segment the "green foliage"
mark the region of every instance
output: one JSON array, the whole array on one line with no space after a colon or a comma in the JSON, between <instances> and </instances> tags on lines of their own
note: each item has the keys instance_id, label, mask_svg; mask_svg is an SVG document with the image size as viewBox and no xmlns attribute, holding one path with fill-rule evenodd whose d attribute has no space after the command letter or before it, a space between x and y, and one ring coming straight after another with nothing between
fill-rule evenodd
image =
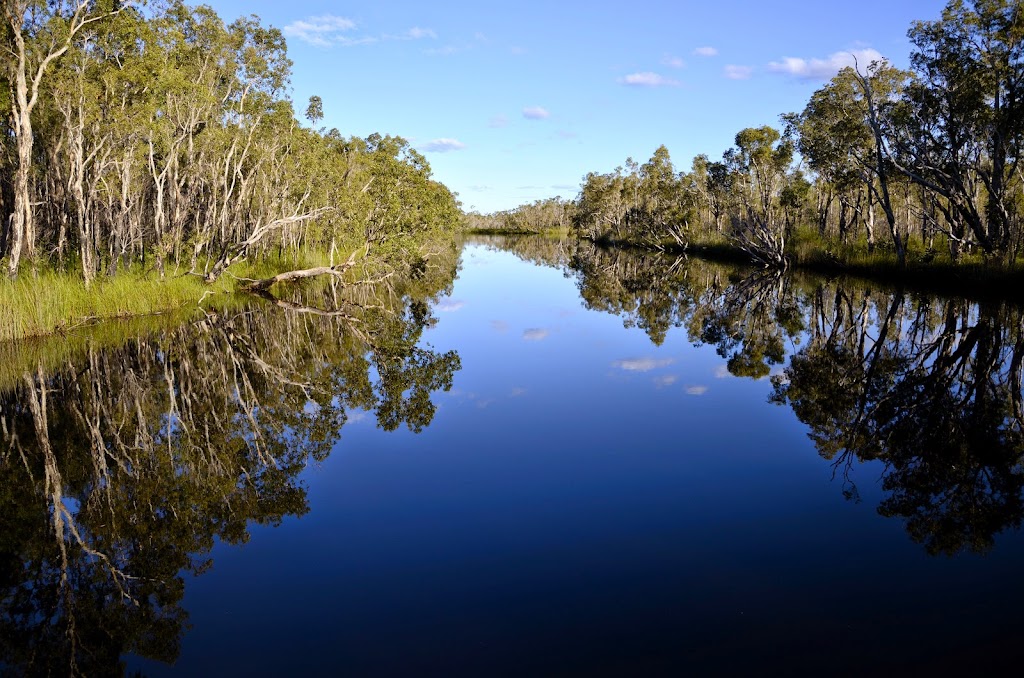
<instances>
[{"instance_id":1,"label":"green foliage","mask_svg":"<svg viewBox=\"0 0 1024 678\"><path fill-rule=\"evenodd\" d=\"M510 234L541 233L552 231L562 231L568 229L574 217L576 205L571 201L566 201L559 198L550 198L523 205L514 209L487 215L472 213L463 218L463 230L481 232L506 233Z\"/></svg>"},{"instance_id":2,"label":"green foliage","mask_svg":"<svg viewBox=\"0 0 1024 678\"><path fill-rule=\"evenodd\" d=\"M32 228L37 260L32 264L79 270L88 285L100 275L145 262L163 274L168 267L181 267L216 278L235 261L312 248L331 250L366 247L391 260L414 259L420 247L438 233L453 233L460 216L457 200L446 187L431 179L429 163L402 138L375 134L365 139L300 127L287 94L291 70L283 34L250 15L227 25L212 9L172 0L139 10L130 5L108 16L99 5L90 9L98 18L76 36L56 67L44 77L34 119L32 193L37 204ZM22 31L32 49L45 49L50 26L27 24ZM305 115L314 125L323 118L322 100L313 96ZM11 121L0 115L5 144L15 137ZM0 203L0 216L6 230L10 205ZM0 247L10 247L10 237L0 237ZM4 172L0 180L9 189L10 176Z\"/></svg>"},{"instance_id":3,"label":"green foliage","mask_svg":"<svg viewBox=\"0 0 1024 678\"><path fill-rule=\"evenodd\" d=\"M626 173L619 167L614 173L603 175L592 173L585 177L572 219L574 228L580 235L594 241L631 243L661 249L669 242L685 247L687 227L694 217L695 200L675 173L668 149L661 145L646 164L639 165L631 159L626 160Z\"/></svg>"}]
</instances>

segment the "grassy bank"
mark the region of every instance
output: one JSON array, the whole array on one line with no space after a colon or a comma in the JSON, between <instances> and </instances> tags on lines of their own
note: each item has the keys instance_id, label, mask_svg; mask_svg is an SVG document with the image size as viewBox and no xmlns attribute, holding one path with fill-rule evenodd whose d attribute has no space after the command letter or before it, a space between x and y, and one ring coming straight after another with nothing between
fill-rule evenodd
<instances>
[{"instance_id":1,"label":"grassy bank","mask_svg":"<svg viewBox=\"0 0 1024 678\"><path fill-rule=\"evenodd\" d=\"M209 302L211 292L214 296L234 293L240 279L269 277L282 271L329 264L326 252L300 252L282 257L273 257L237 264L215 284L207 286L199 276L171 270L161 279L155 271L138 269L124 270L112 277L100 276L88 290L77 272L41 271L34 275L27 272L15 280L0 279L0 342L62 334L107 320L168 314L181 309L195 309L204 298ZM336 256L336 261L344 261L343 257Z\"/></svg>"}]
</instances>

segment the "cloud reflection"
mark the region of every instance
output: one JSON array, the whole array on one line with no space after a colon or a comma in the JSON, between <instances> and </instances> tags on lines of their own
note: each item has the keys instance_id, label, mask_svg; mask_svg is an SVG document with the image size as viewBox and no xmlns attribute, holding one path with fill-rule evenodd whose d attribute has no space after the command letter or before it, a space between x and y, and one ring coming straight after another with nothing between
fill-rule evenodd
<instances>
[{"instance_id":1,"label":"cloud reflection","mask_svg":"<svg viewBox=\"0 0 1024 678\"><path fill-rule=\"evenodd\" d=\"M548 337L550 333L548 329L542 328L529 328L523 332L522 339L529 341L539 341Z\"/></svg>"},{"instance_id":2,"label":"cloud reflection","mask_svg":"<svg viewBox=\"0 0 1024 678\"><path fill-rule=\"evenodd\" d=\"M676 360L667 358L663 359L658 359L650 357L620 360L612 362L612 366L624 370L629 371L646 372L673 364Z\"/></svg>"},{"instance_id":3,"label":"cloud reflection","mask_svg":"<svg viewBox=\"0 0 1024 678\"><path fill-rule=\"evenodd\" d=\"M443 312L454 312L459 310L465 306L465 302L461 300L447 299L436 305L436 310Z\"/></svg>"}]
</instances>

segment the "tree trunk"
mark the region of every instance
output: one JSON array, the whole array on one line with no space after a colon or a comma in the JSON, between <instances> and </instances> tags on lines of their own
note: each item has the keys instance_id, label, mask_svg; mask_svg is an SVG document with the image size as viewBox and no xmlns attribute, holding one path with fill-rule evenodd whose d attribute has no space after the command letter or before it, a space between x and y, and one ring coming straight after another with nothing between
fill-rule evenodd
<instances>
[{"instance_id":1,"label":"tree trunk","mask_svg":"<svg viewBox=\"0 0 1024 678\"><path fill-rule=\"evenodd\" d=\"M26 96L27 88L23 73L19 73L16 85L16 96L17 102L14 108L15 132L17 139L17 165L14 178L14 209L11 218L11 246L8 272L11 278L17 277L22 256L31 257L34 249L34 226L29 181L33 144L33 133L30 117L28 113Z\"/></svg>"}]
</instances>

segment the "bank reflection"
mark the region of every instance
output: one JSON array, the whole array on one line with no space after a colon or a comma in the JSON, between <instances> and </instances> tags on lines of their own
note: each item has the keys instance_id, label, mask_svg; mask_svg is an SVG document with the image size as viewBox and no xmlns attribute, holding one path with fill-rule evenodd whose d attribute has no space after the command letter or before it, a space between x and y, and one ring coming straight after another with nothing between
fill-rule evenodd
<instances>
[{"instance_id":1,"label":"bank reflection","mask_svg":"<svg viewBox=\"0 0 1024 678\"><path fill-rule=\"evenodd\" d=\"M104 348L87 342L72 359L49 360L34 349L19 366L20 377L4 382L0 395L0 669L18 674L103 675L123 672L122 657L132 654L173 663L189 620L182 606L186 574L200 574L211 566L210 552L216 542L245 543L252 525L274 525L310 510L300 472L329 455L352 409L374 412L380 428L422 430L434 418L433 392L449 389L460 362L456 352L441 353L423 345L420 334L433 322L430 303L451 284L455 268L454 253L440 270L421 271L415 279L370 286L314 285L268 302L227 303L183 325L146 337L134 337Z\"/></svg>"},{"instance_id":2,"label":"bank reflection","mask_svg":"<svg viewBox=\"0 0 1024 678\"><path fill-rule=\"evenodd\" d=\"M1024 319L1020 308L1005 302L974 303L963 299L944 299L846 279L830 280L799 274L786 274L639 251L610 250L579 242L564 269L575 278L586 307L620 316L625 326L640 328L659 346L674 327L685 332L691 343L713 345L734 376L772 379L771 402L792 407L823 459L830 462L846 498L860 501L854 470L859 462L880 461L884 496L876 510L882 515L903 520L909 536L933 555L991 550L998 534L1021 526L1024 494L1022 379L1024 360Z\"/></svg>"}]
</instances>

